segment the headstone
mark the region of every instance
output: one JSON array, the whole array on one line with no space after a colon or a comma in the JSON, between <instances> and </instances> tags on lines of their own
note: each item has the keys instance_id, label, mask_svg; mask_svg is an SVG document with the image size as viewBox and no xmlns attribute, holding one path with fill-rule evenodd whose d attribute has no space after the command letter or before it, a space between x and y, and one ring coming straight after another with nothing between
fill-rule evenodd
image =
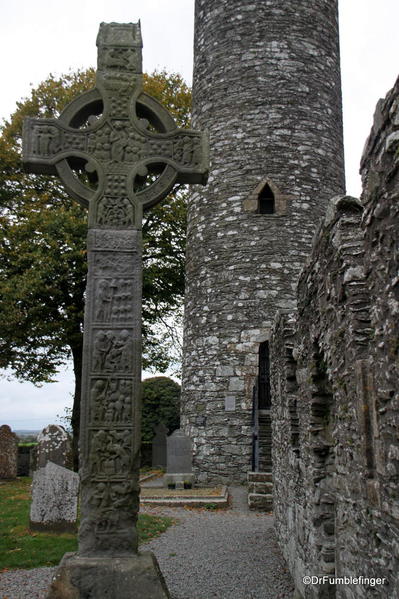
<instances>
[{"instance_id":1,"label":"headstone","mask_svg":"<svg viewBox=\"0 0 399 599\"><path fill-rule=\"evenodd\" d=\"M17 476L30 476L30 458L31 454L32 446L20 445L18 446L17 465Z\"/></svg>"},{"instance_id":2,"label":"headstone","mask_svg":"<svg viewBox=\"0 0 399 599\"><path fill-rule=\"evenodd\" d=\"M167 486L173 485L177 488L182 488L186 485L192 485L194 478L192 471L192 444L190 438L184 434L183 430L179 429L173 432L167 439L167 472L164 478L164 485Z\"/></svg>"},{"instance_id":3,"label":"headstone","mask_svg":"<svg viewBox=\"0 0 399 599\"><path fill-rule=\"evenodd\" d=\"M141 367L142 225L143 209L154 205L164 198L176 183L205 183L208 169L206 135L190 130L178 130L168 111L142 91L141 24L101 23L98 39L98 66L95 89L79 97L66 107L58 119L25 119L23 141L24 165L30 172L58 174L70 195L88 208L88 267L84 331L80 441L81 518L78 556L65 556L47 599L96 595L95 586L100 584L101 596L122 599L133 596L158 598L170 596L154 560L138 554L136 524L139 502ZM71 165L83 162L92 186L85 185L71 170ZM151 593L144 580L150 581Z\"/></svg>"},{"instance_id":4,"label":"headstone","mask_svg":"<svg viewBox=\"0 0 399 599\"><path fill-rule=\"evenodd\" d=\"M30 526L31 530L57 532L75 532L76 528L79 482L79 478L78 474L69 469L63 467L48 461L45 467L40 468L33 474L32 493L32 500L30 512Z\"/></svg>"},{"instance_id":5,"label":"headstone","mask_svg":"<svg viewBox=\"0 0 399 599\"><path fill-rule=\"evenodd\" d=\"M50 424L44 428L37 438L38 443L35 449L35 460L36 462L35 469L44 468L49 461L62 467L72 469L73 464L71 438L67 431L60 425Z\"/></svg>"},{"instance_id":6,"label":"headstone","mask_svg":"<svg viewBox=\"0 0 399 599\"><path fill-rule=\"evenodd\" d=\"M2 425L0 428L0 479L15 479L17 476L17 465L18 443L18 438L8 425Z\"/></svg>"},{"instance_id":7,"label":"headstone","mask_svg":"<svg viewBox=\"0 0 399 599\"><path fill-rule=\"evenodd\" d=\"M165 424L161 422L155 428L155 434L153 438L152 445L152 466L166 468L167 462L167 436L168 430Z\"/></svg>"}]
</instances>

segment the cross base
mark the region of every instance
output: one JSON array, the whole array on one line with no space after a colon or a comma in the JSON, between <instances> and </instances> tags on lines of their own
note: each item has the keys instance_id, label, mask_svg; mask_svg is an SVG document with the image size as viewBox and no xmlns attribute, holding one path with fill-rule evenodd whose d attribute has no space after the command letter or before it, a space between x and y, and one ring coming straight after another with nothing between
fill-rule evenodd
<instances>
[{"instance_id":1,"label":"cross base","mask_svg":"<svg viewBox=\"0 0 399 599\"><path fill-rule=\"evenodd\" d=\"M84 599L88 597L94 597L98 599L135 599L139 598L152 599L170 599L170 595L155 557L150 551L125 558L88 557L81 557L76 553L66 553L61 561L48 593L45 599Z\"/></svg>"}]
</instances>

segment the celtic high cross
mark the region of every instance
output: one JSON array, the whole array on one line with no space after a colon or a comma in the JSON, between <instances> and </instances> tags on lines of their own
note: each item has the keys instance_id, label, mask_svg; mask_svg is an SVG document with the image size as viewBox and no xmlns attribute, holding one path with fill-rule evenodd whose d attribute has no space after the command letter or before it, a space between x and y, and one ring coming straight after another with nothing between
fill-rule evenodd
<instances>
[{"instance_id":1,"label":"celtic high cross","mask_svg":"<svg viewBox=\"0 0 399 599\"><path fill-rule=\"evenodd\" d=\"M127 556L137 552L136 522L138 507L138 485L140 429L142 248L141 233L143 208L151 206L163 199L176 183L206 183L208 167L206 135L190 130L179 130L166 109L142 91L141 24L102 24L97 38L98 64L95 89L77 98L63 111L58 120L29 118L25 120L23 138L23 160L27 170L36 173L58 174L70 195L89 209L88 272L84 335L82 406L80 445L81 507L82 518L79 534L79 556ZM75 175L73 169L83 165L95 186L88 185Z\"/></svg>"}]
</instances>

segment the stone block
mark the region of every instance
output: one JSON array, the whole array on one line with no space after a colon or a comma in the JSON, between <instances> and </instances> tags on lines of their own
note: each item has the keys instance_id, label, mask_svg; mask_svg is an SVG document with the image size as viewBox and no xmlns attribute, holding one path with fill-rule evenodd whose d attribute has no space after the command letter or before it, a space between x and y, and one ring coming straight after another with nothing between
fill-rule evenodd
<instances>
[{"instance_id":1,"label":"stone block","mask_svg":"<svg viewBox=\"0 0 399 599\"><path fill-rule=\"evenodd\" d=\"M33 530L59 532L74 532L76 528L77 511L79 484L79 477L77 473L52 463L48 462L44 468L41 468L34 473L32 489L32 502L30 512L30 528Z\"/></svg>"},{"instance_id":2,"label":"stone block","mask_svg":"<svg viewBox=\"0 0 399 599\"><path fill-rule=\"evenodd\" d=\"M272 494L273 488L273 483L271 482L251 482L248 486L248 493L265 494Z\"/></svg>"},{"instance_id":3,"label":"stone block","mask_svg":"<svg viewBox=\"0 0 399 599\"><path fill-rule=\"evenodd\" d=\"M50 587L46 599L85 599L89 597L97 599L170 599L170 595L156 559L152 553L146 552L131 557L121 558L81 557L73 553L65 554Z\"/></svg>"},{"instance_id":4,"label":"stone block","mask_svg":"<svg viewBox=\"0 0 399 599\"><path fill-rule=\"evenodd\" d=\"M249 472L248 471L247 476L248 483L253 482L272 482L272 473L270 472Z\"/></svg>"},{"instance_id":5,"label":"stone block","mask_svg":"<svg viewBox=\"0 0 399 599\"><path fill-rule=\"evenodd\" d=\"M272 495L267 495L254 493L250 493L248 496L248 503L249 509L257 510L262 511L271 511L273 507L273 502Z\"/></svg>"},{"instance_id":6,"label":"stone block","mask_svg":"<svg viewBox=\"0 0 399 599\"><path fill-rule=\"evenodd\" d=\"M170 485L174 485L178 489L184 489L184 484L193 486L194 482L194 474L190 473L180 473L170 474L165 474L163 479L165 488Z\"/></svg>"}]
</instances>

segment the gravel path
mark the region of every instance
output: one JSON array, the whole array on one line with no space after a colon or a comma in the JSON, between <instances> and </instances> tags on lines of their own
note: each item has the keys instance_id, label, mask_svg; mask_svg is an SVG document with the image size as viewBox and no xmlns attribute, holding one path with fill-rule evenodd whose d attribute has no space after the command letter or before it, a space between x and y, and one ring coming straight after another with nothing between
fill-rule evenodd
<instances>
[{"instance_id":1,"label":"gravel path","mask_svg":"<svg viewBox=\"0 0 399 599\"><path fill-rule=\"evenodd\" d=\"M171 527L159 537L140 547L142 551L152 550L157 557L173 599L291 599L293 592L292 582L275 540L272 515L249 512L246 507L244 489L233 489L233 509L225 511L188 510L181 508L144 508L142 512L169 515L179 520L177 525ZM31 570L14 570L0 575L0 599L43 599L55 568L40 568Z\"/></svg>"}]
</instances>

